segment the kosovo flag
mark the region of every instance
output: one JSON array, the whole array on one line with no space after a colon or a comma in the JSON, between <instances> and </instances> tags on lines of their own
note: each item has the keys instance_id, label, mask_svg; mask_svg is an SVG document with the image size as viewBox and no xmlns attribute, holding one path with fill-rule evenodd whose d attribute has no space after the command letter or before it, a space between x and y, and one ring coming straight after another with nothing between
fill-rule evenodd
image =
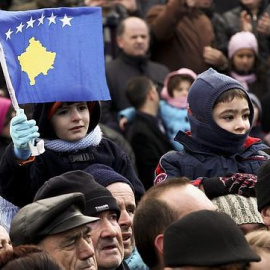
<instances>
[{"instance_id":1,"label":"kosovo flag","mask_svg":"<svg viewBox=\"0 0 270 270\"><path fill-rule=\"evenodd\" d=\"M102 15L100 7L81 7L77 8L59 8L43 9L27 11L0 11L0 42L2 46L1 55L1 61L6 63L7 70L19 104L32 103L38 103L60 101L84 101L109 100L110 97L106 81L105 71L103 41L102 22Z\"/></svg>"}]
</instances>

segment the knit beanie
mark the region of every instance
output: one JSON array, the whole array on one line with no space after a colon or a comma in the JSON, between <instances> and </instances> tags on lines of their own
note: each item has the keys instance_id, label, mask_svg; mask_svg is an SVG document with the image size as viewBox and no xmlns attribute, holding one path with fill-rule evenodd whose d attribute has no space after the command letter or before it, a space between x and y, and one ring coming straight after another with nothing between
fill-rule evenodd
<instances>
[{"instance_id":1,"label":"knit beanie","mask_svg":"<svg viewBox=\"0 0 270 270\"><path fill-rule=\"evenodd\" d=\"M201 210L189 214L168 226L164 234L164 262L166 267L197 266L203 267L210 266L218 266L237 263L242 263L256 261L260 261L260 257L252 250L245 238L243 233L233 220L228 215L224 213L206 210Z\"/></svg>"},{"instance_id":2,"label":"knit beanie","mask_svg":"<svg viewBox=\"0 0 270 270\"><path fill-rule=\"evenodd\" d=\"M261 166L258 172L257 180L257 184L255 186L255 192L257 200L258 208L259 212L266 206L270 206L270 160L268 160Z\"/></svg>"},{"instance_id":3,"label":"knit beanie","mask_svg":"<svg viewBox=\"0 0 270 270\"><path fill-rule=\"evenodd\" d=\"M246 31L242 31L235 34L231 37L228 46L228 54L229 58L232 58L235 53L240 49L251 49L256 53L254 54L258 55L258 43L256 38L254 34L250 32Z\"/></svg>"},{"instance_id":4,"label":"knit beanie","mask_svg":"<svg viewBox=\"0 0 270 270\"><path fill-rule=\"evenodd\" d=\"M6 117L8 112L11 105L11 100L9 98L1 97L0 98L0 134L1 134L4 127L6 121Z\"/></svg>"},{"instance_id":5,"label":"knit beanie","mask_svg":"<svg viewBox=\"0 0 270 270\"><path fill-rule=\"evenodd\" d=\"M106 165L97 163L89 166L85 169L83 170L86 172L90 174L94 177L95 181L102 185L102 186L107 187L107 186L116 182L122 182L128 184L134 192L134 188L130 181L126 178L112 169L112 168Z\"/></svg>"},{"instance_id":6,"label":"knit beanie","mask_svg":"<svg viewBox=\"0 0 270 270\"><path fill-rule=\"evenodd\" d=\"M204 146L207 151L220 154L231 155L241 152L244 148L244 144L248 136L248 132L244 134L234 134L220 127L213 118L213 109L215 102L221 94L231 89L238 89L244 92L246 95L250 111L249 119L250 125L252 125L253 117L253 106L251 101L243 87L239 82L230 77L220 73L211 68L200 74L194 82L191 87L188 94L188 117L191 127L191 135L193 140L197 142L197 144Z\"/></svg>"},{"instance_id":7,"label":"knit beanie","mask_svg":"<svg viewBox=\"0 0 270 270\"><path fill-rule=\"evenodd\" d=\"M223 196L217 197L212 200L213 204L217 207L218 212L223 212L227 214L235 221L237 225L248 224L264 224L263 220L260 214L257 209L257 202L256 198L252 197L246 197L236 194L231 194Z\"/></svg>"},{"instance_id":8,"label":"knit beanie","mask_svg":"<svg viewBox=\"0 0 270 270\"><path fill-rule=\"evenodd\" d=\"M187 100L185 97L184 99L171 97L168 91L168 84L170 79L174 76L178 75L182 75L190 77L193 80L195 80L197 76L192 70L186 68L182 68L180 69L172 72L167 75L164 82L164 86L161 92L161 97L165 100L172 106L179 108L186 108L187 104Z\"/></svg>"},{"instance_id":9,"label":"knit beanie","mask_svg":"<svg viewBox=\"0 0 270 270\"><path fill-rule=\"evenodd\" d=\"M92 175L83 171L75 170L63 174L52 178L45 182L35 195L34 201L64 194L76 192L80 192L84 194L85 198L85 210L84 214L90 216L97 216L100 212L109 211L115 211L119 219L120 214L120 210L115 199L112 195L110 191L95 181Z\"/></svg>"}]
</instances>

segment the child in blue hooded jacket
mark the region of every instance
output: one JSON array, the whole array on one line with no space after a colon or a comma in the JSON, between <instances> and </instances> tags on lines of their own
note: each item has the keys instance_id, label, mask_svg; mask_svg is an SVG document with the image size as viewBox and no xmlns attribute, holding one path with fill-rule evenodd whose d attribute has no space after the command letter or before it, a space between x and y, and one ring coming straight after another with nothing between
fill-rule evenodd
<instances>
[{"instance_id":1,"label":"child in blue hooded jacket","mask_svg":"<svg viewBox=\"0 0 270 270\"><path fill-rule=\"evenodd\" d=\"M198 76L191 70L186 68L182 68L168 74L165 79L164 86L161 92L162 99L160 102L160 114L162 118L165 125L166 130L171 142L173 145L175 150L182 150L183 146L178 142L174 140L175 136L179 130L185 131L185 132L190 130L190 125L188 121L187 114L187 97L190 87L196 78Z\"/></svg>"},{"instance_id":2,"label":"child in blue hooded jacket","mask_svg":"<svg viewBox=\"0 0 270 270\"><path fill-rule=\"evenodd\" d=\"M185 176L192 180L199 178L223 177L241 173L244 174L257 175L260 166L270 157L263 151L270 148L262 143L260 139L249 137L254 112L252 103L246 91L240 83L228 76L221 74L210 68L210 69L200 74L190 88L188 95L188 117L191 128L190 132L179 131L175 139L185 147L182 151L171 151L162 156L156 169L156 177L155 184L164 179L179 176ZM207 187L207 182L202 183L205 190Z\"/></svg>"}]
</instances>

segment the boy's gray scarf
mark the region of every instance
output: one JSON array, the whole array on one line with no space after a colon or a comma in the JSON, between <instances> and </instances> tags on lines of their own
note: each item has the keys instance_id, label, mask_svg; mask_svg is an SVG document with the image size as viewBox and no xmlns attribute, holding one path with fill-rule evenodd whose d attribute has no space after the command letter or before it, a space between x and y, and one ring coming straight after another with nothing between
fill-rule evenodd
<instances>
[{"instance_id":1,"label":"boy's gray scarf","mask_svg":"<svg viewBox=\"0 0 270 270\"><path fill-rule=\"evenodd\" d=\"M62 140L60 139L52 140L44 139L44 142L45 148L58 152L67 152L75 150L79 150L84 149L90 146L97 146L100 142L102 138L102 134L101 130L99 126L95 126L97 127L83 138L75 142L71 142Z\"/></svg>"}]
</instances>

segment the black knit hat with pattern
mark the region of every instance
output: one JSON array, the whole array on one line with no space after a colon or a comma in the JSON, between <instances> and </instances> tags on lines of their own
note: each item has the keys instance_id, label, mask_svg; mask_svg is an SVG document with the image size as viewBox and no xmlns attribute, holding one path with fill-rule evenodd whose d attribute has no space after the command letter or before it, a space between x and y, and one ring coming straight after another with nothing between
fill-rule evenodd
<instances>
[{"instance_id":1,"label":"black knit hat with pattern","mask_svg":"<svg viewBox=\"0 0 270 270\"><path fill-rule=\"evenodd\" d=\"M95 216L101 212L108 211L115 211L119 219L120 214L120 210L115 199L112 195L110 191L95 181L92 175L83 171L77 170L75 171L71 171L58 176L52 178L45 182L43 186L39 189L35 196L34 201L42 199L60 195L75 192L80 192L84 194L85 198L85 208L84 215Z\"/></svg>"}]
</instances>

